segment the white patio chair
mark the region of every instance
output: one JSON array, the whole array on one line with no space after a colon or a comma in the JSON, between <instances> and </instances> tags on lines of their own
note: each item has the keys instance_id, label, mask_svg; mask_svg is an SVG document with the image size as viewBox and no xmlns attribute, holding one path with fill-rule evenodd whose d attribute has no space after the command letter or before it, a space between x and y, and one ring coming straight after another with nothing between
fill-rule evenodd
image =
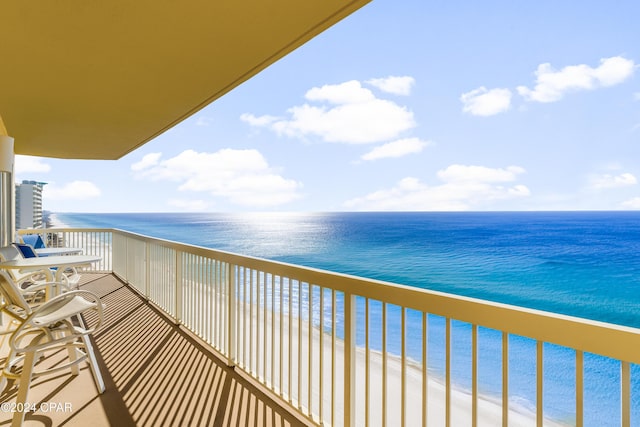
<instances>
[{"instance_id":1,"label":"white patio chair","mask_svg":"<svg viewBox=\"0 0 640 427\"><path fill-rule=\"evenodd\" d=\"M16 285L6 272L0 270L0 290L4 300L1 310L11 318L16 328L10 331L9 352L0 379L0 385L3 390L8 380L13 379L19 381L16 403L16 408L23 408L27 401L31 380L35 377L59 372L68 368L74 376L79 374L78 364L86 360L89 364L98 392L104 392L105 386L93 350L89 335L93 333L101 324L103 319L103 305L98 297L89 291L77 290L64 293L35 308L29 305ZM39 360L60 350L66 350L68 354L67 362L40 370L36 370ZM96 322L90 329L73 322L73 318L91 310L97 313ZM12 425L21 425L24 420L25 412L20 411L14 413Z\"/></svg>"}]
</instances>

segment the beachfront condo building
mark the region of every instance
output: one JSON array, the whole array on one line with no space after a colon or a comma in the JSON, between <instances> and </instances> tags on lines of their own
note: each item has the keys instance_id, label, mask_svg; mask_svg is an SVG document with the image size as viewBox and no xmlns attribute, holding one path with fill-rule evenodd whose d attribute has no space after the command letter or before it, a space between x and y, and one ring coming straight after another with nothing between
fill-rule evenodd
<instances>
[{"instance_id":1,"label":"beachfront condo building","mask_svg":"<svg viewBox=\"0 0 640 427\"><path fill-rule=\"evenodd\" d=\"M43 228L43 215L42 194L45 183L31 180L23 180L22 183L15 185L15 221L16 227L20 229L39 228Z\"/></svg>"}]
</instances>

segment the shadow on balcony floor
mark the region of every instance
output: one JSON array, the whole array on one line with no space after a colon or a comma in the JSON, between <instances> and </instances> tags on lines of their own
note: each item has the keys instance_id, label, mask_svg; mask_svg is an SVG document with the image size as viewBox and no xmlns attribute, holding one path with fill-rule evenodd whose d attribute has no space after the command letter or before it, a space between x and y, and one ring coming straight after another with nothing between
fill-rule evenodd
<instances>
[{"instance_id":1,"label":"shadow on balcony floor","mask_svg":"<svg viewBox=\"0 0 640 427\"><path fill-rule=\"evenodd\" d=\"M99 396L86 363L82 365L81 374L75 377L65 373L59 375L41 377L34 380L28 399L38 410L26 415L25 425L30 426L248 426L305 426L303 422L278 405L258 388L227 366L196 338L173 323L114 276L109 274L84 274L81 287L97 293L106 305L105 322L102 327L94 336L95 349L106 385L106 392ZM12 404L15 400L16 388L9 387L0 396L0 425L10 425ZM58 363L55 354L40 363ZM6 343L3 342L3 354L6 354Z\"/></svg>"}]
</instances>

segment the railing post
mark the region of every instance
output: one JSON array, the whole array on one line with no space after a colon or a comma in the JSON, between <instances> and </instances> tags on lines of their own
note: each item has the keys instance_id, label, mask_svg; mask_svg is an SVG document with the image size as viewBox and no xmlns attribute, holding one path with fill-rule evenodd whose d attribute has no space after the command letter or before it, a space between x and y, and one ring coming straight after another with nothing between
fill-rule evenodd
<instances>
[{"instance_id":1,"label":"railing post","mask_svg":"<svg viewBox=\"0 0 640 427\"><path fill-rule=\"evenodd\" d=\"M356 309L355 296L345 292L344 297L344 308L345 312L344 317L345 321L344 344L344 427L355 426L355 406L356 402L355 389L355 383L356 357L355 348L356 326Z\"/></svg>"},{"instance_id":2,"label":"railing post","mask_svg":"<svg viewBox=\"0 0 640 427\"><path fill-rule=\"evenodd\" d=\"M236 266L232 264L227 264L226 285L226 292L228 305L227 310L227 365L234 368L236 359L236 335L237 331L236 300L237 279L236 270Z\"/></svg>"},{"instance_id":3,"label":"railing post","mask_svg":"<svg viewBox=\"0 0 640 427\"><path fill-rule=\"evenodd\" d=\"M175 254L175 316L176 323L180 323L182 316L182 284L183 280L182 273L182 252L176 249Z\"/></svg>"}]
</instances>

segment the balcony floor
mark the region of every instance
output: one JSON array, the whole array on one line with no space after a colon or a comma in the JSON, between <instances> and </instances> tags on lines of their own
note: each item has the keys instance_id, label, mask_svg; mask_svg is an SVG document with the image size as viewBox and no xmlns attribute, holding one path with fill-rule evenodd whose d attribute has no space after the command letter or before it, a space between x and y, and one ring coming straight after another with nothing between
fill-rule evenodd
<instances>
[{"instance_id":1,"label":"balcony floor","mask_svg":"<svg viewBox=\"0 0 640 427\"><path fill-rule=\"evenodd\" d=\"M172 426L303 426L308 425L276 403L258 387L221 361L206 345L169 319L111 274L83 274L81 288L97 293L106 305L104 325L94 335L94 346L106 388L104 394L98 394L87 364L82 363L80 375L74 376L63 372L56 375L39 377L33 381L28 400L41 409L26 415L25 426ZM0 425L10 425L11 414L1 410L15 401L16 389L10 385L0 394ZM56 363L56 354L40 363ZM2 354L6 354L6 344L3 339Z\"/></svg>"}]
</instances>

